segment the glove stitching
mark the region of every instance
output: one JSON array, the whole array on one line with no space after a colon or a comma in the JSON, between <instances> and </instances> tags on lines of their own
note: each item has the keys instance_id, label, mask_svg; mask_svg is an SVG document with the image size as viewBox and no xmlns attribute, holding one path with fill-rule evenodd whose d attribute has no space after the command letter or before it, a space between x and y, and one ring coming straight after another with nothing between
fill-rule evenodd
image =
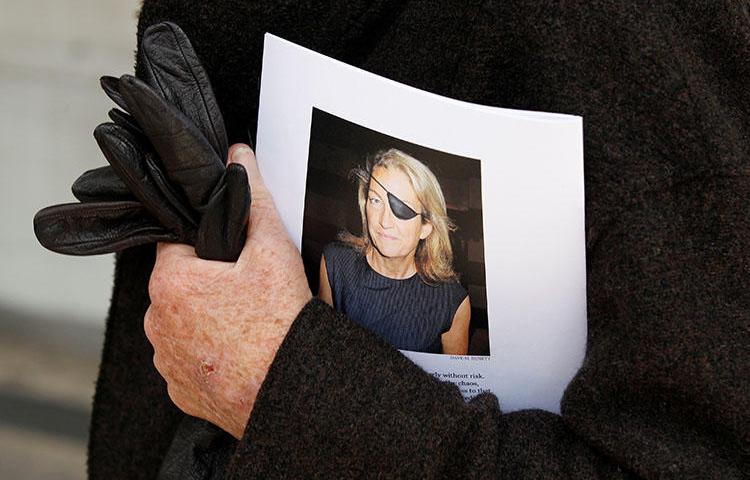
<instances>
[{"instance_id":1,"label":"glove stitching","mask_svg":"<svg viewBox=\"0 0 750 480\"><path fill-rule=\"evenodd\" d=\"M84 205L88 206L90 211L86 212L86 215L79 218L90 218L92 217L91 213L111 212L141 210L145 209L139 202L128 202L131 204L126 206L118 205L116 206L102 205L94 207L90 204L78 203L66 204L72 206ZM50 213L43 218L55 220L69 217L68 213Z\"/></svg>"},{"instance_id":2,"label":"glove stitching","mask_svg":"<svg viewBox=\"0 0 750 480\"><path fill-rule=\"evenodd\" d=\"M122 238L121 242L126 242L136 236L145 234L154 233L168 235L169 238L174 240L175 235L170 231L164 231L159 227L145 227L137 230L129 231L126 236L122 237L121 235L100 235L97 240L93 240L77 242L73 241L69 242L61 242L56 244L60 247L69 247L73 246L80 247L85 247L89 245L97 245L113 239ZM154 241L149 239L148 243L152 243Z\"/></svg>"}]
</instances>

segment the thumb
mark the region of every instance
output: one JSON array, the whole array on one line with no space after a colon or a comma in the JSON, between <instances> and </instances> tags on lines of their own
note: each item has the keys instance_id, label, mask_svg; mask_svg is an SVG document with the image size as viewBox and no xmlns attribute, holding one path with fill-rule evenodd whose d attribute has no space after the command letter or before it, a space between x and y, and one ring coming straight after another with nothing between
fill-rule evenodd
<instances>
[{"instance_id":1,"label":"thumb","mask_svg":"<svg viewBox=\"0 0 750 480\"><path fill-rule=\"evenodd\" d=\"M273 219L278 216L270 191L266 187L259 169L257 159L253 151L247 144L234 144L229 150L228 157L228 163L236 163L241 165L245 168L250 186L251 198L251 223L259 223L260 217L264 219Z\"/></svg>"},{"instance_id":2,"label":"thumb","mask_svg":"<svg viewBox=\"0 0 750 480\"><path fill-rule=\"evenodd\" d=\"M261 236L264 240L275 241L283 241L287 235L275 206L271 195L264 183L258 165L256 156L250 147L245 144L234 144L229 150L229 163L236 163L241 165L246 169L251 192L252 199L246 244L237 263L243 263L249 255L247 245Z\"/></svg>"},{"instance_id":3,"label":"thumb","mask_svg":"<svg viewBox=\"0 0 750 480\"><path fill-rule=\"evenodd\" d=\"M239 143L231 146L228 153L228 163L236 163L241 165L246 169L252 193L255 194L256 189L260 189L265 190L265 186L257 163L257 159L252 149L246 144Z\"/></svg>"}]
</instances>

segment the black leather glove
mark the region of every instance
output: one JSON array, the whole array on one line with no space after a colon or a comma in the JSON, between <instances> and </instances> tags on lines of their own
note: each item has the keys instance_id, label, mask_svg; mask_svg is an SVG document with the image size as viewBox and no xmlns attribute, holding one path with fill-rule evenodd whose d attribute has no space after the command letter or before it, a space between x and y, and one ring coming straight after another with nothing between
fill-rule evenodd
<instances>
[{"instance_id":1,"label":"black leather glove","mask_svg":"<svg viewBox=\"0 0 750 480\"><path fill-rule=\"evenodd\" d=\"M224 123L207 76L185 34L173 23L162 23L146 29L141 50L146 71L144 81L129 75L102 78L102 88L122 110L113 109L109 114L113 122L99 125L93 134L110 165L86 172L73 185L73 193L82 203L49 206L37 213L34 220L35 232L41 244L56 252L79 255L106 253L145 243L160 241L187 243L195 246L197 255L203 259L234 261L244 245L250 202L250 193L245 168L237 164L225 165L228 147Z\"/></svg>"}]
</instances>

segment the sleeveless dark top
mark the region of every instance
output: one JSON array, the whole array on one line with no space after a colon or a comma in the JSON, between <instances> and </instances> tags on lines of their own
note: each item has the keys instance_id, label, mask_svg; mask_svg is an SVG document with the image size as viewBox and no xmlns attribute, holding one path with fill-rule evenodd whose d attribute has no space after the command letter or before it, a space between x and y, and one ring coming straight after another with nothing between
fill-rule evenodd
<instances>
[{"instance_id":1,"label":"sleeveless dark top","mask_svg":"<svg viewBox=\"0 0 750 480\"><path fill-rule=\"evenodd\" d=\"M334 308L387 341L398 349L421 352L440 353L442 348L440 335L450 329L453 318L459 306L467 296L466 290L456 281L440 282L434 285L428 285L416 274L406 279L391 279L376 272L368 263L364 255L354 247L340 243L333 243L325 246L324 253L328 278L332 292Z\"/></svg>"}]
</instances>

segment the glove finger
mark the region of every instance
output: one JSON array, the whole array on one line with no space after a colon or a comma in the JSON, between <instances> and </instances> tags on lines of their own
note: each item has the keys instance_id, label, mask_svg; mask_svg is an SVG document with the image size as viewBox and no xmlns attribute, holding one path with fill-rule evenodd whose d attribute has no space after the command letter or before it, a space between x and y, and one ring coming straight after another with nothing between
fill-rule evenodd
<instances>
[{"instance_id":1,"label":"glove finger","mask_svg":"<svg viewBox=\"0 0 750 480\"><path fill-rule=\"evenodd\" d=\"M37 239L45 248L60 253L74 255L93 255L118 251L134 246L154 242L166 241L173 242L180 240L177 235L158 224L138 202L121 201L123 202L104 202L65 204L48 207L41 210L34 216L34 228Z\"/></svg>"},{"instance_id":2,"label":"glove finger","mask_svg":"<svg viewBox=\"0 0 750 480\"><path fill-rule=\"evenodd\" d=\"M120 79L112 76L102 76L100 79L100 85L108 97L118 106L123 110L128 111L128 105L122 97L119 84Z\"/></svg>"},{"instance_id":3,"label":"glove finger","mask_svg":"<svg viewBox=\"0 0 750 480\"><path fill-rule=\"evenodd\" d=\"M71 188L74 196L81 202L110 201L125 200L135 200L135 198L111 166L107 165L86 171L76 179Z\"/></svg>"},{"instance_id":4,"label":"glove finger","mask_svg":"<svg viewBox=\"0 0 750 480\"><path fill-rule=\"evenodd\" d=\"M157 163L157 158L152 154L145 155L145 167L148 171L149 175L164 197L182 216L190 221L192 226L197 228L198 222L198 214L190 205L184 194L178 191L174 188Z\"/></svg>"},{"instance_id":5,"label":"glove finger","mask_svg":"<svg viewBox=\"0 0 750 480\"><path fill-rule=\"evenodd\" d=\"M161 225L172 231L180 233L194 228L195 224L190 217L184 218L179 211L175 209L150 176L147 168L145 159L147 146L143 144L128 130L118 125L111 123L100 124L95 130L94 136L100 148L114 170L133 194Z\"/></svg>"},{"instance_id":6,"label":"glove finger","mask_svg":"<svg viewBox=\"0 0 750 480\"><path fill-rule=\"evenodd\" d=\"M232 163L227 166L226 173L214 194L201 220L195 244L196 254L201 258L210 260L233 261L237 260L245 244L247 231L247 225L251 203L251 194L246 170L241 164Z\"/></svg>"},{"instance_id":7,"label":"glove finger","mask_svg":"<svg viewBox=\"0 0 750 480\"><path fill-rule=\"evenodd\" d=\"M225 169L223 160L219 158L204 136L187 117L161 97L142 81L130 75L123 75L120 82L120 90L129 107L129 110L151 142L160 157L163 170L170 181L184 193L192 207L199 211L208 203L211 193L223 174Z\"/></svg>"},{"instance_id":8,"label":"glove finger","mask_svg":"<svg viewBox=\"0 0 750 480\"><path fill-rule=\"evenodd\" d=\"M116 124L141 137L145 137L145 135L133 117L127 113L119 109L113 108L108 113L108 115L112 121Z\"/></svg>"},{"instance_id":9,"label":"glove finger","mask_svg":"<svg viewBox=\"0 0 750 480\"><path fill-rule=\"evenodd\" d=\"M189 221L193 227L197 227L197 223L194 212L191 209L188 202L179 192L175 191L156 163L150 147L147 147L148 140L132 116L118 109L111 109L108 114L114 123L130 133L136 139L138 144L142 146L145 153L143 159L149 175L158 188L173 208L179 212L183 218ZM118 180L120 180L118 175L112 169L111 174ZM129 193L128 187L120 181L122 187ZM111 169L111 165L103 168ZM131 194L130 198L135 199Z\"/></svg>"},{"instance_id":10,"label":"glove finger","mask_svg":"<svg viewBox=\"0 0 750 480\"><path fill-rule=\"evenodd\" d=\"M175 106L188 117L203 134L214 150L219 159L226 160L228 149L227 134L222 115L210 84L209 78L202 65L187 36L175 23L163 22L151 26L145 31L141 47L141 56L144 66L144 80L169 103Z\"/></svg>"}]
</instances>

